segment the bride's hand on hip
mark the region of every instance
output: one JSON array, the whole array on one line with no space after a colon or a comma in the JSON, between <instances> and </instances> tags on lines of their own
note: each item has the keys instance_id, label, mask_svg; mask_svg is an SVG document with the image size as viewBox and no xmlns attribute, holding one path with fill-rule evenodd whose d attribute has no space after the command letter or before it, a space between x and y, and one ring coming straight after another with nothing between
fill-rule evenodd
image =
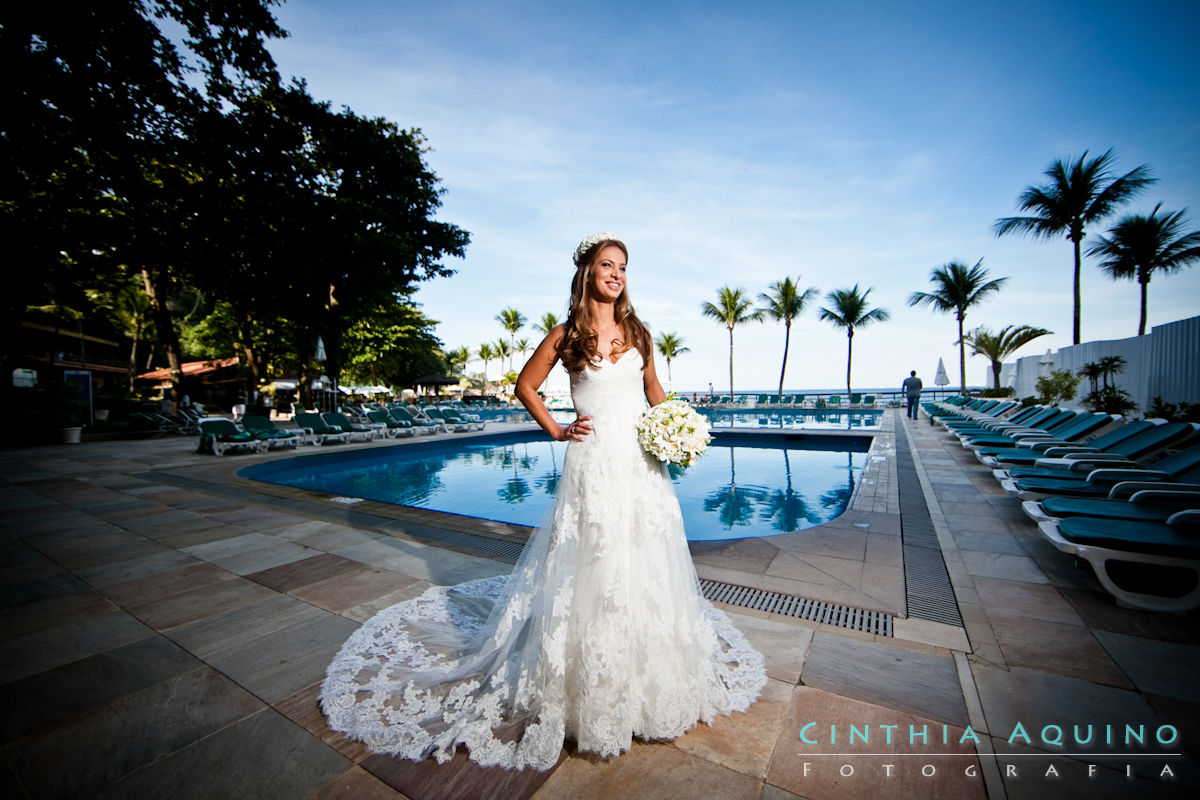
<instances>
[{"instance_id":1,"label":"bride's hand on hip","mask_svg":"<svg viewBox=\"0 0 1200 800\"><path fill-rule=\"evenodd\" d=\"M592 428L589 416L581 416L567 426L562 427L559 441L583 441L585 437L592 432Z\"/></svg>"}]
</instances>

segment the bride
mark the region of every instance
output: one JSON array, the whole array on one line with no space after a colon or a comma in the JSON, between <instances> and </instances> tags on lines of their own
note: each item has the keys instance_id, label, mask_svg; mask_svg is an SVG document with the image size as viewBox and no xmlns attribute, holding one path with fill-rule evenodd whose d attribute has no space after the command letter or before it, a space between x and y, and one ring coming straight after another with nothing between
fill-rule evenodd
<instances>
[{"instance_id":1,"label":"bride","mask_svg":"<svg viewBox=\"0 0 1200 800\"><path fill-rule=\"evenodd\" d=\"M640 450L634 427L648 400L653 406L666 398L654 370L649 330L637 319L626 293L627 246L610 233L586 237L574 253L575 269L567 321L550 332L519 375L516 394L540 426L554 439L569 442L554 511L530 539L511 575L427 590L422 596L381 611L349 638L327 671L320 700L332 728L364 742L373 751L420 761L431 754L444 763L462 743L473 760L484 766L548 769L557 764L564 739L574 739L579 750L612 757L630 748L633 738L674 740L698 722L749 708L766 682L763 660L725 615L702 598L687 546L681 514L666 468ZM577 418L565 427L555 423L536 391L560 359L568 371Z\"/></svg>"}]
</instances>

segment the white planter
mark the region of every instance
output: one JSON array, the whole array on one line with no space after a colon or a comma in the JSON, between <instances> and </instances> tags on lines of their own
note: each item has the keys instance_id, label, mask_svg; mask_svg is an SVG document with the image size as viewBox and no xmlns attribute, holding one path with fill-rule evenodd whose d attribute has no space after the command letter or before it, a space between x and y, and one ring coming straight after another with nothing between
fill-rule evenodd
<instances>
[{"instance_id":1,"label":"white planter","mask_svg":"<svg viewBox=\"0 0 1200 800\"><path fill-rule=\"evenodd\" d=\"M61 429L62 439L62 443L67 444L75 444L80 443L81 427L65 427Z\"/></svg>"},{"instance_id":2,"label":"white planter","mask_svg":"<svg viewBox=\"0 0 1200 800\"><path fill-rule=\"evenodd\" d=\"M108 420L110 412L108 409L98 409L94 411L94 415L95 421L100 422L104 422Z\"/></svg>"}]
</instances>

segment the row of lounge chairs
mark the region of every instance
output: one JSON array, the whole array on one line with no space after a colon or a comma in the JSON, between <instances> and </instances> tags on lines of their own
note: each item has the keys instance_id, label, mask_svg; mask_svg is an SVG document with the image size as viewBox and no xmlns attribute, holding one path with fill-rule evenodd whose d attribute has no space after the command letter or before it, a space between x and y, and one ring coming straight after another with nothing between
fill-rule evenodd
<instances>
[{"instance_id":1,"label":"row of lounge chairs","mask_svg":"<svg viewBox=\"0 0 1200 800\"><path fill-rule=\"evenodd\" d=\"M816 396L810 397L803 394L785 394L781 396L774 394L742 395L731 396L719 395L713 397L709 403L728 405L745 405L805 408L842 408L849 407L872 408L876 407L876 396L853 393L848 396L849 403L844 405L842 395Z\"/></svg>"},{"instance_id":2,"label":"row of lounge chairs","mask_svg":"<svg viewBox=\"0 0 1200 800\"><path fill-rule=\"evenodd\" d=\"M1006 492L1022 500L1022 509L1038 526L1039 531L1056 548L1090 564L1102 586L1123 605L1150 610L1182 612L1200 607L1200 425L1154 419L1126 421L1117 416L1034 406L1024 407L1009 401L973 401L957 398L943 403L924 405L933 422L942 426L989 467Z\"/></svg>"},{"instance_id":3,"label":"row of lounge chairs","mask_svg":"<svg viewBox=\"0 0 1200 800\"><path fill-rule=\"evenodd\" d=\"M263 452L272 447L296 447L302 443L322 445L332 442L348 443L357 439L367 441L383 438L411 437L416 435L483 430L485 423L477 418L469 419L451 410L431 407L413 409L400 405L367 404L371 407L353 406L337 412L320 412L298 411L292 416L297 430L279 428L269 417L252 415L241 418L240 424L225 418L208 418L199 420L198 429L202 436L200 451L221 455L227 452L240 449Z\"/></svg>"}]
</instances>

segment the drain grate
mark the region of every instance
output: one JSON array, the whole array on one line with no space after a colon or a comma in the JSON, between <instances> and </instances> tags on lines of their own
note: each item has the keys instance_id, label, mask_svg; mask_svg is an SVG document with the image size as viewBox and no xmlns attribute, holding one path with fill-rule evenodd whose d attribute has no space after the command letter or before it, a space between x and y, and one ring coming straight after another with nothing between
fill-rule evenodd
<instances>
[{"instance_id":1,"label":"drain grate","mask_svg":"<svg viewBox=\"0 0 1200 800\"><path fill-rule=\"evenodd\" d=\"M892 615L765 590L704 579L700 581L701 593L709 600L739 607L769 612L829 625L886 636L892 636Z\"/></svg>"},{"instance_id":2,"label":"drain grate","mask_svg":"<svg viewBox=\"0 0 1200 800\"><path fill-rule=\"evenodd\" d=\"M524 549L524 541L504 540L491 537L439 528L423 526L419 531L409 529L410 535L416 535L420 538L429 539L458 548L507 561L516 562Z\"/></svg>"}]
</instances>

